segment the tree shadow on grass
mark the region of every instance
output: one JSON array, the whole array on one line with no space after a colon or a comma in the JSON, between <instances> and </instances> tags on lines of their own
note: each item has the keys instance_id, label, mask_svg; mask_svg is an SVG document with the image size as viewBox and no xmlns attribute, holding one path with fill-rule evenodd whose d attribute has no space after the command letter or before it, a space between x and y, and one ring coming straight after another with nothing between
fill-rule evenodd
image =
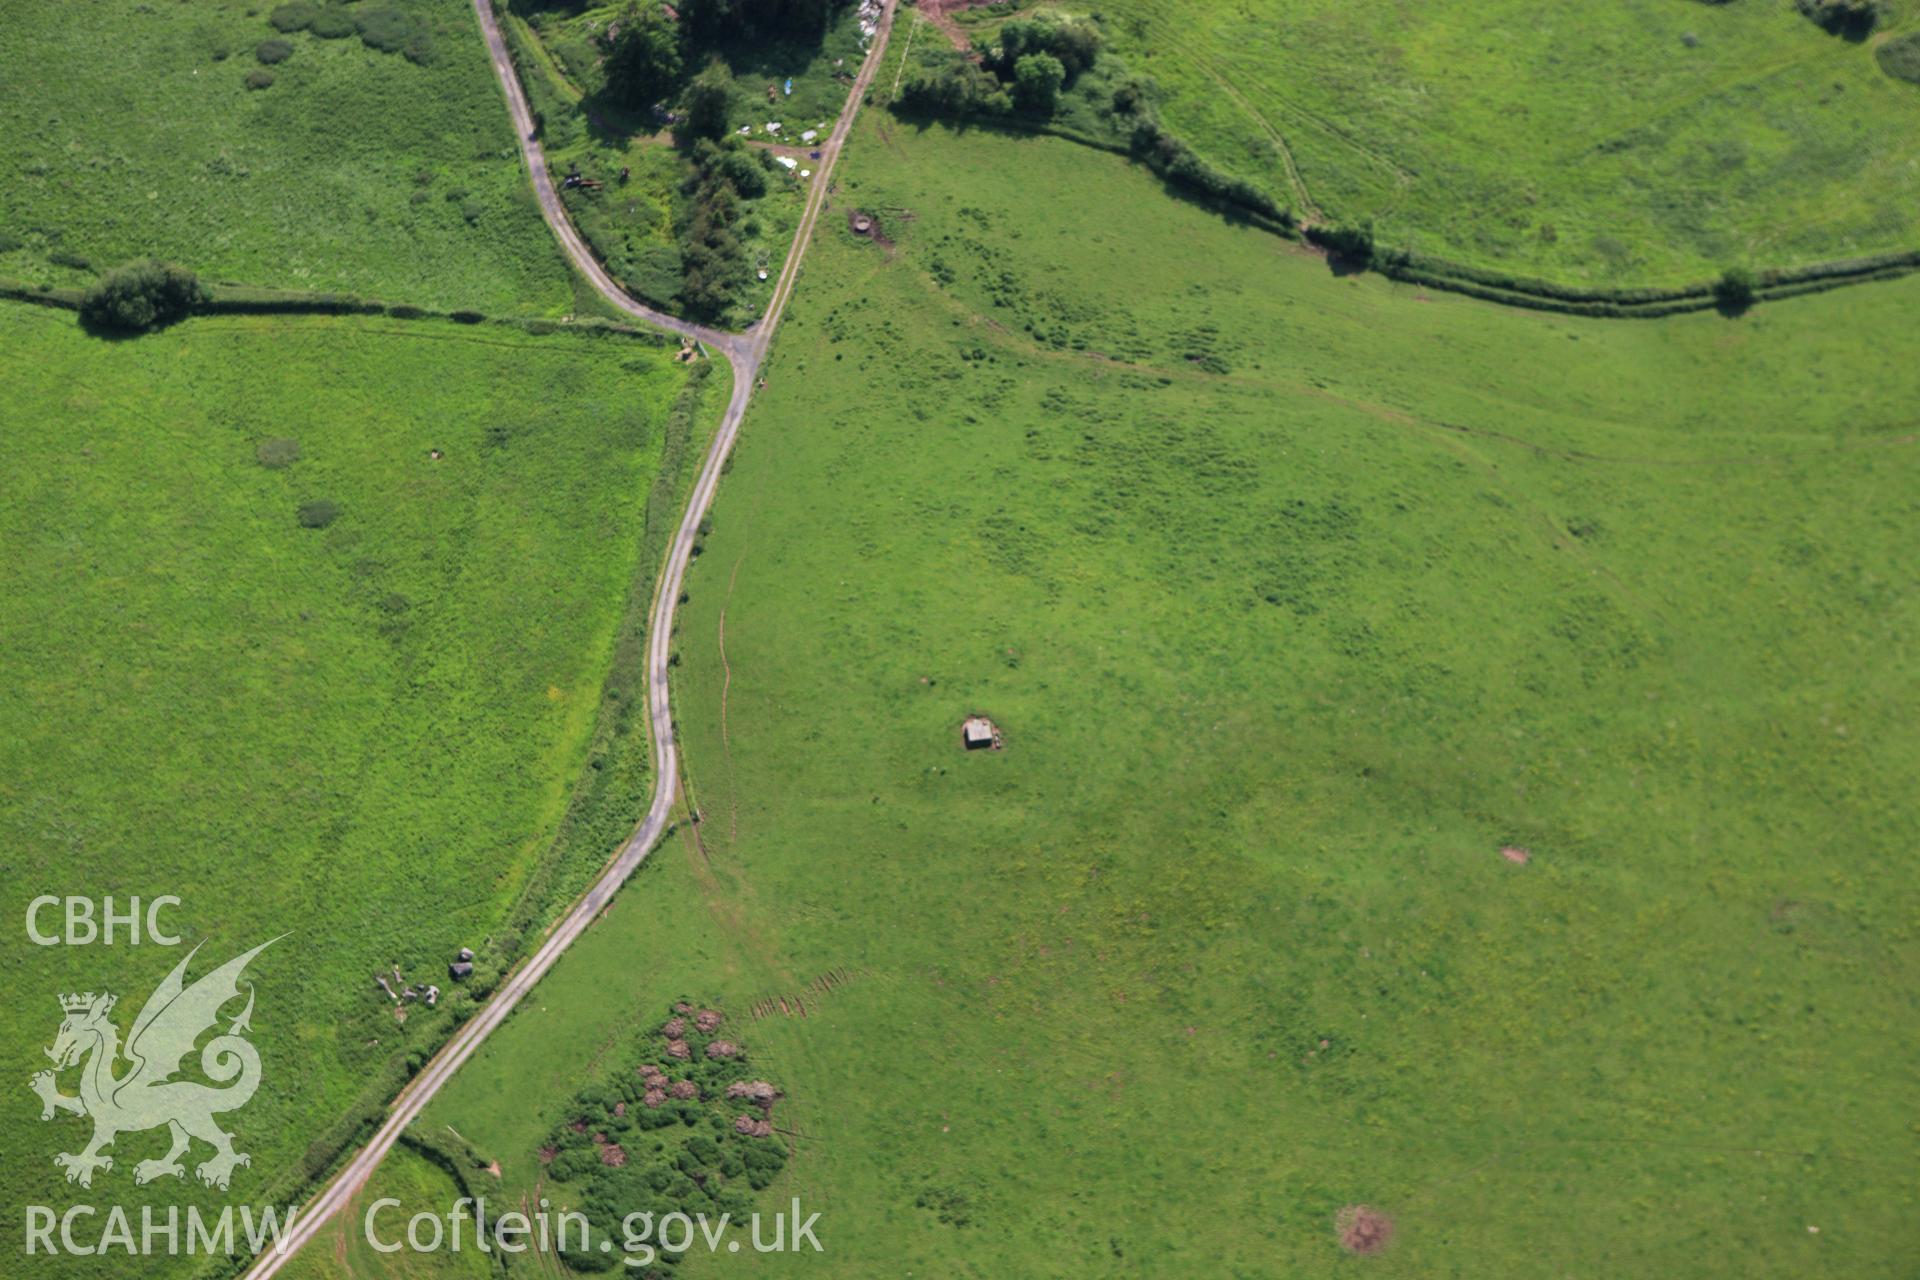
<instances>
[{"instance_id":1,"label":"tree shadow on grass","mask_svg":"<svg viewBox=\"0 0 1920 1280\"><path fill-rule=\"evenodd\" d=\"M159 333L171 328L191 317L186 315L164 319L142 328L127 328L101 322L81 312L77 317L77 323L81 330L89 336L103 342L114 343L128 342Z\"/></svg>"},{"instance_id":2,"label":"tree shadow on grass","mask_svg":"<svg viewBox=\"0 0 1920 1280\"><path fill-rule=\"evenodd\" d=\"M764 34L751 39L731 39L700 44L690 48L687 60L689 66L704 66L708 59L717 55L730 67L743 89L764 83L778 83L794 73L794 67L808 67L823 52L828 32L824 29L814 32Z\"/></svg>"},{"instance_id":3,"label":"tree shadow on grass","mask_svg":"<svg viewBox=\"0 0 1920 1280\"><path fill-rule=\"evenodd\" d=\"M510 12L523 19L529 19L536 14L546 12L559 13L566 16L576 15L588 7L589 0L508 0L507 7Z\"/></svg>"},{"instance_id":4,"label":"tree shadow on grass","mask_svg":"<svg viewBox=\"0 0 1920 1280\"><path fill-rule=\"evenodd\" d=\"M665 126L665 115L656 115L653 108L635 109L615 99L608 89L603 88L580 98L579 109L590 139L596 144L624 150L635 137L652 135Z\"/></svg>"},{"instance_id":5,"label":"tree shadow on grass","mask_svg":"<svg viewBox=\"0 0 1920 1280\"><path fill-rule=\"evenodd\" d=\"M83 319L78 322L80 330L90 337L102 342L115 344L133 341L159 329L131 331L97 325Z\"/></svg>"}]
</instances>

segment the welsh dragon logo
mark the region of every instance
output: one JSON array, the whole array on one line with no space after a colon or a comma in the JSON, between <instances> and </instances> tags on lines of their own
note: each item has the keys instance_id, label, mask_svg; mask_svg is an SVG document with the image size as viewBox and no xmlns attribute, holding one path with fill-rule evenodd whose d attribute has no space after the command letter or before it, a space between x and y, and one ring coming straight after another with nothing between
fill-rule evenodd
<instances>
[{"instance_id":1,"label":"welsh dragon logo","mask_svg":"<svg viewBox=\"0 0 1920 1280\"><path fill-rule=\"evenodd\" d=\"M239 980L245 968L271 941L246 952L188 985L182 980L198 946L164 980L140 1009L123 1050L117 1026L108 1018L118 999L108 992L62 996L63 1019L53 1046L45 1050L56 1066L33 1075L29 1085L43 1102L42 1121L63 1110L93 1120L93 1136L82 1152L53 1157L69 1181L90 1188L95 1170L112 1170L113 1159L101 1153L121 1134L168 1126L172 1145L162 1158L139 1161L134 1181L142 1185L161 1177L185 1177L180 1159L196 1138L214 1147L213 1155L194 1170L202 1184L225 1190L235 1167L250 1164L250 1157L233 1149L232 1137L214 1121L215 1115L236 1110L253 1098L261 1078L259 1054L242 1033L249 1030L254 1001L251 983L247 984L245 1008L200 1050L200 1070L220 1088L175 1077L202 1034L217 1023L221 1008L241 995ZM78 1097L59 1093L56 1074L82 1063ZM123 1055L131 1070L116 1073Z\"/></svg>"}]
</instances>

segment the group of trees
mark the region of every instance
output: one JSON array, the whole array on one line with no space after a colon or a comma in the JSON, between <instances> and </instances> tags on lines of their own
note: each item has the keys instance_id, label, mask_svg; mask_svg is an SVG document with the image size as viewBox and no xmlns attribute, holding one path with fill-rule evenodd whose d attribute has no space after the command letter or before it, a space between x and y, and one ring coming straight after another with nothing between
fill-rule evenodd
<instances>
[{"instance_id":1,"label":"group of trees","mask_svg":"<svg viewBox=\"0 0 1920 1280\"><path fill-rule=\"evenodd\" d=\"M94 329L113 332L133 333L161 327L186 317L195 307L211 301L211 294L198 281L193 271L153 259L124 265L103 276L85 291L79 309L82 322Z\"/></svg>"},{"instance_id":2,"label":"group of trees","mask_svg":"<svg viewBox=\"0 0 1920 1280\"><path fill-rule=\"evenodd\" d=\"M683 69L682 39L674 23L667 19L657 3L630 6L614 26L617 33L609 45L603 65L608 90L615 99L628 107L645 108L668 96L680 80Z\"/></svg>"},{"instance_id":3,"label":"group of trees","mask_svg":"<svg viewBox=\"0 0 1920 1280\"><path fill-rule=\"evenodd\" d=\"M766 35L801 35L824 31L842 0L688 0L676 6L689 35L697 41L714 43Z\"/></svg>"},{"instance_id":4,"label":"group of trees","mask_svg":"<svg viewBox=\"0 0 1920 1280\"><path fill-rule=\"evenodd\" d=\"M714 56L690 79L685 78L683 57L688 46L681 33L651 3L629 7L617 23L605 66L609 93L636 109L675 98L680 112L673 130L685 171L675 194L676 245L639 251L626 268L651 273L643 292L662 298L672 291L688 316L715 321L727 312L751 276L743 241L752 201L768 193L773 161L729 132L737 90L727 63ZM596 214L594 198L582 192L577 214L604 255L609 231Z\"/></svg>"},{"instance_id":5,"label":"group of trees","mask_svg":"<svg viewBox=\"0 0 1920 1280\"><path fill-rule=\"evenodd\" d=\"M749 269L736 227L744 213L743 203L766 194L771 158L726 133L734 80L725 65L716 59L692 81L682 101L686 112L680 128L680 142L690 164L690 176L682 188L683 209L675 221L683 228L680 247L683 271L680 298L689 314L705 318L717 317L727 308L736 289L744 283Z\"/></svg>"},{"instance_id":6,"label":"group of trees","mask_svg":"<svg viewBox=\"0 0 1920 1280\"><path fill-rule=\"evenodd\" d=\"M1101 45L1100 32L1089 22L1071 19L1012 20L1001 27L995 44L977 44L974 60L955 60L943 66L921 70L902 89L902 103L910 108L941 115L1000 115L1018 111L1032 116L1051 117L1057 109L1060 93L1096 63Z\"/></svg>"},{"instance_id":7,"label":"group of trees","mask_svg":"<svg viewBox=\"0 0 1920 1280\"><path fill-rule=\"evenodd\" d=\"M1052 116L1061 90L1094 65L1102 43L1100 33L1091 23L1077 20L1037 19L1009 21L998 32L998 45L980 48L982 65L1010 86L1013 105L1033 115Z\"/></svg>"},{"instance_id":8,"label":"group of trees","mask_svg":"<svg viewBox=\"0 0 1920 1280\"><path fill-rule=\"evenodd\" d=\"M681 80L693 50L761 35L800 35L823 32L843 0L682 0L677 6L678 20L668 19L660 0L631 0L619 18L610 24L603 69L610 94L626 106L644 108L669 97Z\"/></svg>"},{"instance_id":9,"label":"group of trees","mask_svg":"<svg viewBox=\"0 0 1920 1280\"><path fill-rule=\"evenodd\" d=\"M1014 106L1010 93L995 75L969 60L956 58L941 66L922 69L904 83L900 93L900 105L907 110L941 117L996 116L1010 114Z\"/></svg>"},{"instance_id":10,"label":"group of trees","mask_svg":"<svg viewBox=\"0 0 1920 1280\"><path fill-rule=\"evenodd\" d=\"M687 216L680 221L682 273L680 298L689 316L713 320L723 313L746 274L746 263L736 226L741 214L741 194L721 164L701 166L699 162L683 197L688 203Z\"/></svg>"},{"instance_id":11,"label":"group of trees","mask_svg":"<svg viewBox=\"0 0 1920 1280\"><path fill-rule=\"evenodd\" d=\"M727 133L734 90L734 78L725 63L716 58L690 83L683 98L684 116L682 130L684 136L693 139L716 139Z\"/></svg>"},{"instance_id":12,"label":"group of trees","mask_svg":"<svg viewBox=\"0 0 1920 1280\"><path fill-rule=\"evenodd\" d=\"M1092 23L1080 20L1048 17L1007 22L999 29L996 45L978 45L982 63L1004 80L1014 80L1019 62L1024 58L1039 56L1053 58L1061 67L1065 79L1070 82L1095 64L1102 44L1102 36Z\"/></svg>"}]
</instances>

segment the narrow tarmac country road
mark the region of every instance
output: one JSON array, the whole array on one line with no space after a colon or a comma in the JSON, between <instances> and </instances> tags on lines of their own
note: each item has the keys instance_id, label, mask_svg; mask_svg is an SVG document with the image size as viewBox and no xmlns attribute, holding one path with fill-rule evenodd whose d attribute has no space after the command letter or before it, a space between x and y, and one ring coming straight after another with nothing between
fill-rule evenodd
<instances>
[{"instance_id":1,"label":"narrow tarmac country road","mask_svg":"<svg viewBox=\"0 0 1920 1280\"><path fill-rule=\"evenodd\" d=\"M582 933L654 847L666 829L678 787L678 759L670 705L669 656L675 608L699 526L711 506L726 457L734 443L761 364L791 293L839 156L890 37L897 0L885 0L876 34L818 162L793 245L764 313L749 334L736 334L693 324L654 310L626 294L600 265L569 220L548 172L529 108L489 0L473 2L544 217L575 266L613 305L645 322L694 339L725 357L733 371L732 393L662 568L649 618L647 683L655 765L653 799L644 819L597 880L554 927L538 950L504 980L494 994L449 1040L400 1094L377 1133L312 1200L300 1207L279 1249L261 1255L247 1274L250 1280L268 1280L351 1200L410 1123Z\"/></svg>"}]
</instances>

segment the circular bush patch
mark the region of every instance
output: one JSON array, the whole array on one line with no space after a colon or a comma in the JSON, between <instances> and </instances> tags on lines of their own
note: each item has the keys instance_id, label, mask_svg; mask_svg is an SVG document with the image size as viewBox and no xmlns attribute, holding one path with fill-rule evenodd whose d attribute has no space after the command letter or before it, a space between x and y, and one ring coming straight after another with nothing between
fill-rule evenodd
<instances>
[{"instance_id":1,"label":"circular bush patch","mask_svg":"<svg viewBox=\"0 0 1920 1280\"><path fill-rule=\"evenodd\" d=\"M270 65L283 62L293 54L293 45L285 40L276 38L264 41L256 46L255 55L260 63Z\"/></svg>"},{"instance_id":2,"label":"circular bush patch","mask_svg":"<svg viewBox=\"0 0 1920 1280\"><path fill-rule=\"evenodd\" d=\"M300 459L301 450L297 441L290 438L269 438L261 441L256 448L256 458L261 465L270 469L281 469Z\"/></svg>"},{"instance_id":3,"label":"circular bush patch","mask_svg":"<svg viewBox=\"0 0 1920 1280\"><path fill-rule=\"evenodd\" d=\"M124 264L97 280L82 296L79 313L82 324L91 330L130 333L152 330L186 317L196 307L211 299L192 271L153 259Z\"/></svg>"},{"instance_id":4,"label":"circular bush patch","mask_svg":"<svg viewBox=\"0 0 1920 1280\"><path fill-rule=\"evenodd\" d=\"M269 20L270 24L280 31L289 33L307 28L320 11L317 5L301 0L297 2L284 4L277 7L270 13Z\"/></svg>"},{"instance_id":5,"label":"circular bush patch","mask_svg":"<svg viewBox=\"0 0 1920 1280\"><path fill-rule=\"evenodd\" d=\"M322 529L328 527L338 518L339 512L338 505L331 501L322 499L302 504L298 510L298 520L301 526L310 529Z\"/></svg>"},{"instance_id":6,"label":"circular bush patch","mask_svg":"<svg viewBox=\"0 0 1920 1280\"><path fill-rule=\"evenodd\" d=\"M378 7L362 11L356 19L361 38L367 46L383 52L398 52L419 29L417 21L410 15L392 7Z\"/></svg>"},{"instance_id":7,"label":"circular bush patch","mask_svg":"<svg viewBox=\"0 0 1920 1280\"><path fill-rule=\"evenodd\" d=\"M435 51L430 31L422 19L389 5L362 10L355 19L362 41L369 47L385 53L399 52L415 64L428 65L433 61Z\"/></svg>"},{"instance_id":8,"label":"circular bush patch","mask_svg":"<svg viewBox=\"0 0 1920 1280\"><path fill-rule=\"evenodd\" d=\"M1889 41L1878 48L1876 56L1881 69L1891 77L1920 85L1920 32L1914 32Z\"/></svg>"},{"instance_id":9,"label":"circular bush patch","mask_svg":"<svg viewBox=\"0 0 1920 1280\"><path fill-rule=\"evenodd\" d=\"M247 88L251 90L260 90L271 86L275 81L275 76L273 72L264 68L256 68L247 74L244 81Z\"/></svg>"},{"instance_id":10,"label":"circular bush patch","mask_svg":"<svg viewBox=\"0 0 1920 1280\"><path fill-rule=\"evenodd\" d=\"M308 30L315 36L325 39L338 39L356 34L357 27L353 17L342 10L336 9L326 9L316 14L308 24Z\"/></svg>"}]
</instances>

